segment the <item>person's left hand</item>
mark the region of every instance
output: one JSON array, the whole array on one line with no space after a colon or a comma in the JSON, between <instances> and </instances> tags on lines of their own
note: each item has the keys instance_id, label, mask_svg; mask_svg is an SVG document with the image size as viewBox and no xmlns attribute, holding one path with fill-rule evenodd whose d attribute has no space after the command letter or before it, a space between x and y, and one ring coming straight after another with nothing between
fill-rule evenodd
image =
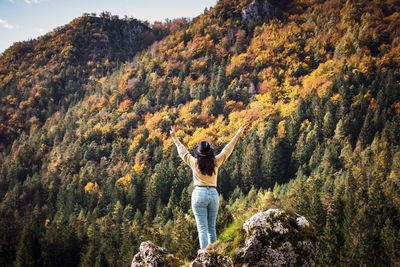
<instances>
[{"instance_id":1,"label":"person's left hand","mask_svg":"<svg viewBox=\"0 0 400 267\"><path fill-rule=\"evenodd\" d=\"M171 126L171 128L170 133L171 137L175 138L176 136L175 137L176 128L175 130L175 125Z\"/></svg>"},{"instance_id":2,"label":"person's left hand","mask_svg":"<svg viewBox=\"0 0 400 267\"><path fill-rule=\"evenodd\" d=\"M245 127L245 124L242 124L238 130L237 132L240 134L244 131Z\"/></svg>"}]
</instances>

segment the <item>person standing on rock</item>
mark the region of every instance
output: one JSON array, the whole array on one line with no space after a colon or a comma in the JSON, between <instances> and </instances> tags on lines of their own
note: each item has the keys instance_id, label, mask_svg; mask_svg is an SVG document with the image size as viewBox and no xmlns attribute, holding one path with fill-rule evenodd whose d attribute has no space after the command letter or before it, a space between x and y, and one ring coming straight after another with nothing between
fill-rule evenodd
<instances>
[{"instance_id":1,"label":"person standing on rock","mask_svg":"<svg viewBox=\"0 0 400 267\"><path fill-rule=\"evenodd\" d=\"M219 196L216 188L217 184L217 176L219 167L225 162L232 152L237 141L244 129L244 125L242 125L231 140L218 155L214 156L214 148L206 141L201 141L194 151L195 156L192 156L186 148L175 135L175 126L172 126L170 133L177 148L179 155L185 163L191 167L193 173L194 183L194 189L192 193L191 202L193 212L195 216L199 236L200 248L205 249L208 244L213 244L216 240L216 219L219 207Z\"/></svg>"}]
</instances>

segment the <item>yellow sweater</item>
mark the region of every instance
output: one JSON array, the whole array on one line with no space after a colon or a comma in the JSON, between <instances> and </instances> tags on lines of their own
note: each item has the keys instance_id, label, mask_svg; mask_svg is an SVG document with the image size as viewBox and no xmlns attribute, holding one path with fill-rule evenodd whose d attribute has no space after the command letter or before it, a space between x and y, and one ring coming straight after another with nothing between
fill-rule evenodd
<instances>
[{"instance_id":1,"label":"yellow sweater","mask_svg":"<svg viewBox=\"0 0 400 267\"><path fill-rule=\"evenodd\" d=\"M194 185L203 186L217 186L217 176L219 167L224 163L231 154L240 134L238 132L232 139L215 158L215 169L214 174L210 176L208 175L203 175L200 171L197 164L197 159L191 155L184 145L181 143L177 137L173 138L174 142L177 147L178 152L183 161L191 167L193 174L194 181Z\"/></svg>"}]
</instances>

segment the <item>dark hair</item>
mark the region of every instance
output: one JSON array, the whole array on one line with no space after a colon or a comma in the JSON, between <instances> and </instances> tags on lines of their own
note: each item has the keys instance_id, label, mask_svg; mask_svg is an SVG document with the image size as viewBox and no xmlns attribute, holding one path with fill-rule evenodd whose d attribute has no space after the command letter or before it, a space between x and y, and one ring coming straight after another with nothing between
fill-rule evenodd
<instances>
[{"instance_id":1,"label":"dark hair","mask_svg":"<svg viewBox=\"0 0 400 267\"><path fill-rule=\"evenodd\" d=\"M203 175L208 175L210 176L214 174L215 172L215 159L214 155L206 157L201 157L196 155L198 167L200 171Z\"/></svg>"}]
</instances>

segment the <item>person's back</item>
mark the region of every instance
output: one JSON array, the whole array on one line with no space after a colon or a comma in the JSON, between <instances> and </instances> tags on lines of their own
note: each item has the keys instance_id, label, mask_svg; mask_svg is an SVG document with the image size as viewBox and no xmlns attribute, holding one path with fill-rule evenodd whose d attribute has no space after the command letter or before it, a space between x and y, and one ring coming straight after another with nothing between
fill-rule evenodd
<instances>
[{"instance_id":1,"label":"person's back","mask_svg":"<svg viewBox=\"0 0 400 267\"><path fill-rule=\"evenodd\" d=\"M217 177L219 168L228 158L232 152L235 145L241 133L243 132L244 126L242 125L232 139L217 156L214 156L214 148L206 141L202 141L194 150L196 157L192 156L186 148L175 135L175 126L171 127L171 135L178 150L179 155L185 163L191 167L193 173L194 185L194 189L192 193L192 209L196 219L197 227L199 234L200 247L203 249L209 244L216 242L216 233L215 226L219 205L219 197L216 189L217 185Z\"/></svg>"}]
</instances>

